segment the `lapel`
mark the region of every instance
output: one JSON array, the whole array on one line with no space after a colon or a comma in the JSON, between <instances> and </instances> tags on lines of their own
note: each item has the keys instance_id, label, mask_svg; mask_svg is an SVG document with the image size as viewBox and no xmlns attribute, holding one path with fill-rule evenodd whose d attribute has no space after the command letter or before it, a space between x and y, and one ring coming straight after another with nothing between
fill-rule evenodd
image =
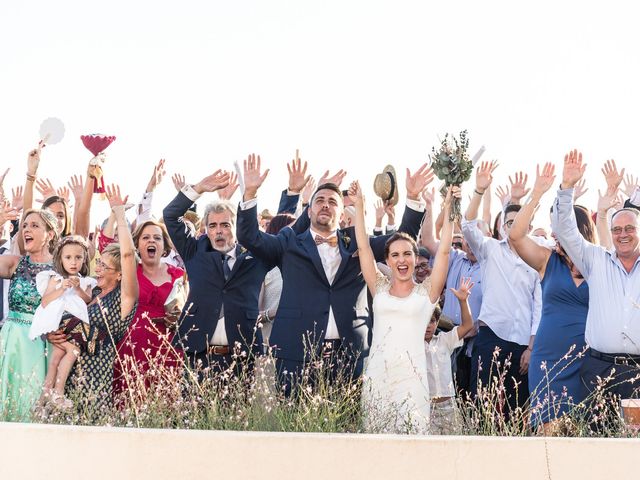
<instances>
[{"instance_id":1,"label":"lapel","mask_svg":"<svg viewBox=\"0 0 640 480\"><path fill-rule=\"evenodd\" d=\"M235 248L236 258L234 265L225 284L231 281L241 266L244 261L246 257L247 251L243 251L242 247L238 243ZM221 269L222 271L222 266Z\"/></svg>"},{"instance_id":2,"label":"lapel","mask_svg":"<svg viewBox=\"0 0 640 480\"><path fill-rule=\"evenodd\" d=\"M299 238L303 247L306 251L319 274L326 284L329 285L319 253L311 232L309 228L299 236Z\"/></svg>"},{"instance_id":3,"label":"lapel","mask_svg":"<svg viewBox=\"0 0 640 480\"><path fill-rule=\"evenodd\" d=\"M351 254L347 249L345 237L350 238L343 230L337 230L338 243L338 247L340 252L341 258L341 262L339 267L334 278L334 285L340 276L346 267Z\"/></svg>"}]
</instances>

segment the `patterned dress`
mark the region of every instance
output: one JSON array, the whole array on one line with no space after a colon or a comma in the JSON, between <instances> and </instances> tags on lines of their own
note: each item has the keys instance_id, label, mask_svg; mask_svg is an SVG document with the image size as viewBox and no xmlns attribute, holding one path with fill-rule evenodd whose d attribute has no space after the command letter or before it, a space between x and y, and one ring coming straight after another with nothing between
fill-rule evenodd
<instances>
[{"instance_id":1,"label":"patterned dress","mask_svg":"<svg viewBox=\"0 0 640 480\"><path fill-rule=\"evenodd\" d=\"M136 310L135 305L126 317L121 318L121 290L119 286L94 303L88 306L88 311L90 323L86 336L90 344L95 339L99 339L94 348L82 351L69 376L66 387L66 393L74 400L82 402L77 405L79 409L87 408L92 409L110 405L112 401L112 386L116 353L116 345L124 336L134 316Z\"/></svg>"},{"instance_id":2,"label":"patterned dress","mask_svg":"<svg viewBox=\"0 0 640 480\"><path fill-rule=\"evenodd\" d=\"M6 322L0 332L0 420L19 421L29 421L31 414L31 408L40 395L46 373L47 363L45 343L40 337L30 341L28 335L34 313L42 300L36 286L36 277L39 272L52 269L51 263L32 263L29 256L24 256L20 260L12 277L9 290L9 311Z\"/></svg>"}]
</instances>

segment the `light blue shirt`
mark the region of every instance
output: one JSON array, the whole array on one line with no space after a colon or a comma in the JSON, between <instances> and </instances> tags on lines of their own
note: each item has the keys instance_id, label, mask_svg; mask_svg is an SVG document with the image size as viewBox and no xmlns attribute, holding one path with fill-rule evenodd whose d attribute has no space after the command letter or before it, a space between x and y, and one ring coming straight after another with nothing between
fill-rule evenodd
<instances>
[{"instance_id":1,"label":"light blue shirt","mask_svg":"<svg viewBox=\"0 0 640 480\"><path fill-rule=\"evenodd\" d=\"M469 296L468 301L473 320L476 321L480 313L482 302L482 285L481 270L479 262L472 263L463 251L452 248L449 255L449 266L446 284L445 298L442 313L451 319L455 325L461 325L461 313L459 299L451 292L450 288L458 289L462 278L470 277L474 285Z\"/></svg>"},{"instance_id":2,"label":"light blue shirt","mask_svg":"<svg viewBox=\"0 0 640 480\"><path fill-rule=\"evenodd\" d=\"M603 247L587 242L578 230L573 205L573 189L558 190L552 216L552 228L564 250L588 283L589 287L589 309L586 322L585 340L593 349L606 353L617 353L640 354L640 270L637 259L629 274L625 269L614 250L608 251Z\"/></svg>"},{"instance_id":3,"label":"light blue shirt","mask_svg":"<svg viewBox=\"0 0 640 480\"><path fill-rule=\"evenodd\" d=\"M540 321L542 301L539 273L530 267L512 251L506 239L500 241L483 235L475 220L470 221L462 219L462 231L469 246L480 263L482 280L482 302L479 317L500 339L527 346L531 336L535 335Z\"/></svg>"}]
</instances>

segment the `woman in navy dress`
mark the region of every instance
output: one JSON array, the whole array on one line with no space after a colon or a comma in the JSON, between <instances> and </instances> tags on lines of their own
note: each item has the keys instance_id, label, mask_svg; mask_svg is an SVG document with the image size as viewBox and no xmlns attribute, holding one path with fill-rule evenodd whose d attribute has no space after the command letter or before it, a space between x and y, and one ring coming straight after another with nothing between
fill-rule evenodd
<instances>
[{"instance_id":1,"label":"woman in navy dress","mask_svg":"<svg viewBox=\"0 0 640 480\"><path fill-rule=\"evenodd\" d=\"M540 274L542 290L542 315L530 356L528 375L531 397L532 423L546 434L557 433L558 419L583 400L583 391L580 380L580 369L586 346L584 336L589 299L588 286L581 274L572 263L559 244L555 246L540 243L527 235L534 212L542 196L553 184L555 177L553 164L546 163L541 173L538 165L536 181L529 201L519 212L509 234L509 241L520 257ZM579 230L587 241L596 243L596 228L585 207L574 206Z\"/></svg>"}]
</instances>

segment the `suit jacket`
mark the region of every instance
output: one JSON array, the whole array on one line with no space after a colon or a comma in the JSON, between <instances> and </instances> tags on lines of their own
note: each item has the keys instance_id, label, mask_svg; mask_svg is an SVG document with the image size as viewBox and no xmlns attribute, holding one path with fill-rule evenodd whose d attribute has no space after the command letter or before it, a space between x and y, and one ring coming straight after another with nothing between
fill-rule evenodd
<instances>
[{"instance_id":1,"label":"suit jacket","mask_svg":"<svg viewBox=\"0 0 640 480\"><path fill-rule=\"evenodd\" d=\"M246 210L239 210L237 230L238 240L266 263L279 265L282 273L283 288L270 339L277 357L301 362L319 354L327 327L330 306L333 312L339 334L349 354L356 358L368 353L370 320L366 300L357 306L358 298L366 287L361 272L359 261L356 255L357 247L354 227L337 231L341 262L332 284L328 281L314 240L308 227L301 231L286 227L277 235L269 235L259 230L257 220L257 206ZM422 218L422 213L406 208L403 227L407 233L417 236ZM388 236L370 237L370 244L377 259L384 258L384 245ZM308 215L304 212L293 227L299 229L308 224Z\"/></svg>"},{"instance_id":2,"label":"suit jacket","mask_svg":"<svg viewBox=\"0 0 640 480\"><path fill-rule=\"evenodd\" d=\"M265 275L272 267L255 257L240 245L236 245L236 260L228 278L225 282L221 253L212 248L210 241L206 235L196 239L180 220L192 203L181 191L163 211L164 220L173 243L184 262L189 279L190 290L187 302L178 323L178 329L173 343L191 353L203 352L209 344L217 325L223 305L226 332L230 347L239 342L245 352L249 348L256 354L260 354L262 347L262 337L260 329L256 329L259 293Z\"/></svg>"}]
</instances>

